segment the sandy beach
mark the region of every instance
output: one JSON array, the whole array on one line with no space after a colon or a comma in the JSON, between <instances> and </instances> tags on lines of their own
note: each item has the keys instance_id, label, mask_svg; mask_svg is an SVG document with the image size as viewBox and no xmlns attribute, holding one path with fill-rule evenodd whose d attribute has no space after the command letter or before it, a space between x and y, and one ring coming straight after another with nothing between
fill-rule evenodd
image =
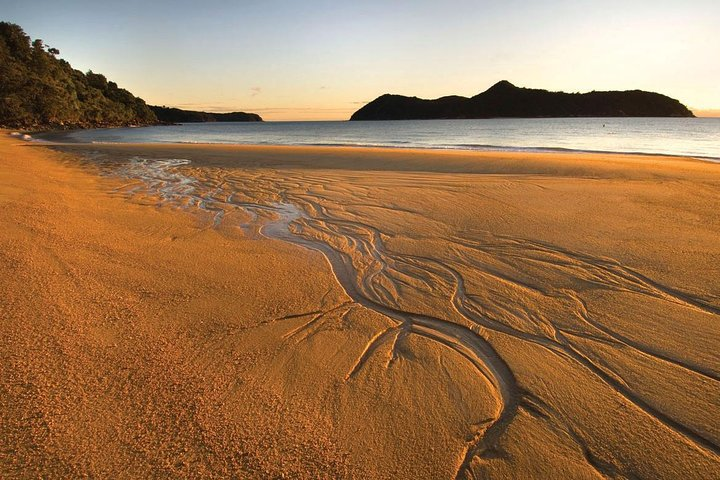
<instances>
[{"instance_id":1,"label":"sandy beach","mask_svg":"<svg viewBox=\"0 0 720 480\"><path fill-rule=\"evenodd\" d=\"M0 477L203 478L438 478L720 479L720 165L686 158L603 154L445 151L361 148L150 144L41 146L0 133L0 445Z\"/></svg>"}]
</instances>

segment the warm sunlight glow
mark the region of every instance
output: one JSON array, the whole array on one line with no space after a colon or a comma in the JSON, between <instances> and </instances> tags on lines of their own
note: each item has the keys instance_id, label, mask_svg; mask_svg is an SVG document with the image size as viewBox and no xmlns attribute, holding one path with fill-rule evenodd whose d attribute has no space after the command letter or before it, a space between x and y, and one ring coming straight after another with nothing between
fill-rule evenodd
<instances>
[{"instance_id":1,"label":"warm sunlight glow","mask_svg":"<svg viewBox=\"0 0 720 480\"><path fill-rule=\"evenodd\" d=\"M99 7L96 2L76 1L58 3L39 0L29 9L24 1L4 2L3 19L21 24L32 38L40 36L78 69L100 71L152 104L223 111L243 110L260 113L267 120L308 119L346 119L361 105L386 92L431 98L452 94L474 96L502 78L521 86L568 91L641 89L666 94L697 110L720 109L720 63L714 60L720 50L720 2L709 0L688 2L636 0L556 2L535 1L369 2L286 1L252 2L207 1L200 7L193 3L131 1Z\"/></svg>"},{"instance_id":2,"label":"warm sunlight glow","mask_svg":"<svg viewBox=\"0 0 720 480\"><path fill-rule=\"evenodd\" d=\"M720 480L720 33L720 0L63 0L0 0L0 479L75 478L462 480L655 479Z\"/></svg>"}]
</instances>

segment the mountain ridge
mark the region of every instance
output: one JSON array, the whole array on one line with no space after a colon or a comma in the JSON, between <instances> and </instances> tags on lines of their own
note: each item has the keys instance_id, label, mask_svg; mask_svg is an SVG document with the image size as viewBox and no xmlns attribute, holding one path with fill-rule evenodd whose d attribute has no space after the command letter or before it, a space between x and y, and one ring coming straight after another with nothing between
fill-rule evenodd
<instances>
[{"instance_id":1,"label":"mountain ridge","mask_svg":"<svg viewBox=\"0 0 720 480\"><path fill-rule=\"evenodd\" d=\"M350 120L398 120L496 118L591 117L694 117L693 113L679 101L658 93L639 90L613 91L595 91L584 93L551 92L546 90L518 87L506 80L501 80L486 90L472 97L451 95L433 99L425 99L394 94L384 94L362 107L351 116Z\"/></svg>"},{"instance_id":2,"label":"mountain ridge","mask_svg":"<svg viewBox=\"0 0 720 480\"><path fill-rule=\"evenodd\" d=\"M169 123L198 123L221 122L261 122L264 120L257 114L238 111L234 112L218 113L179 109L180 108L161 106L150 106L150 108L155 114L160 122Z\"/></svg>"}]
</instances>

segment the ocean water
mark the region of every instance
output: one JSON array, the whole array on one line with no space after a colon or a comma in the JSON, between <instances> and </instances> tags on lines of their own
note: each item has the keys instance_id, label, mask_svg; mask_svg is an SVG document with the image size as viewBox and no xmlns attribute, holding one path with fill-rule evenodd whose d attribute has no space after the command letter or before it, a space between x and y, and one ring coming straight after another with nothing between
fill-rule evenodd
<instances>
[{"instance_id":1,"label":"ocean water","mask_svg":"<svg viewBox=\"0 0 720 480\"><path fill-rule=\"evenodd\" d=\"M182 124L169 126L84 130L38 136L48 140L74 142L151 143L208 143L282 145L332 145L401 147L447 149L570 150L607 152L644 153L690 156L720 161L720 118L551 118L547 119L498 119L348 122L344 121Z\"/></svg>"}]
</instances>

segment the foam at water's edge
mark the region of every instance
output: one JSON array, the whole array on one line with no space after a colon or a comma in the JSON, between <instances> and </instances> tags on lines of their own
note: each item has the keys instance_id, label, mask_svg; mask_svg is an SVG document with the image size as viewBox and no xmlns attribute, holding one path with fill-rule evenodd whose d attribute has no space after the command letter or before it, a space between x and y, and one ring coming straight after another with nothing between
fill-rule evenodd
<instances>
[{"instance_id":1,"label":"foam at water's edge","mask_svg":"<svg viewBox=\"0 0 720 480\"><path fill-rule=\"evenodd\" d=\"M11 132L9 135L12 137L18 138L24 141L35 143L51 143L50 141L40 138L33 137L32 135L19 132Z\"/></svg>"}]
</instances>

